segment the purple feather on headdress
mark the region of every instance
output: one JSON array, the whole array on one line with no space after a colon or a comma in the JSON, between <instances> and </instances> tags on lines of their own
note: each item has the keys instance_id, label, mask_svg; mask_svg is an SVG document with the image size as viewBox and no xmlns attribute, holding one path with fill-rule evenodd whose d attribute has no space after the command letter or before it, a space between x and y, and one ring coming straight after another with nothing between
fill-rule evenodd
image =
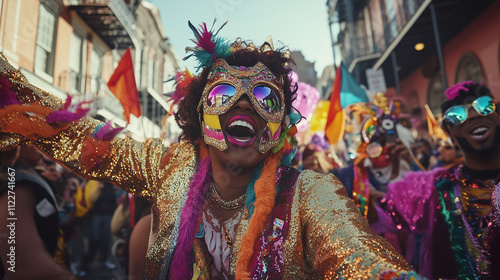
<instances>
[{"instance_id":1,"label":"purple feather on headdress","mask_svg":"<svg viewBox=\"0 0 500 280\"><path fill-rule=\"evenodd\" d=\"M200 26L199 30L196 30L193 25L189 22L188 23L189 25L195 35L196 39L192 39L191 41L196 44L196 46L212 54L213 58L216 59L216 55L215 55L214 51L216 44L212 39L213 37L213 33L207 29L206 23L204 23Z\"/></svg>"},{"instance_id":2,"label":"purple feather on headdress","mask_svg":"<svg viewBox=\"0 0 500 280\"><path fill-rule=\"evenodd\" d=\"M20 105L22 104L18 101L18 100L15 93L10 89L11 85L12 85L8 78L4 77L0 77L0 108L3 108L9 105L15 104Z\"/></svg>"},{"instance_id":3,"label":"purple feather on headdress","mask_svg":"<svg viewBox=\"0 0 500 280\"><path fill-rule=\"evenodd\" d=\"M93 133L94 138L101 140L108 141L113 139L117 134L121 132L124 128L122 127L113 128L110 121L107 121L105 125L100 127L97 132Z\"/></svg>"},{"instance_id":4,"label":"purple feather on headdress","mask_svg":"<svg viewBox=\"0 0 500 280\"><path fill-rule=\"evenodd\" d=\"M192 41L196 45L193 47L186 47L186 52L191 52L191 54L182 59L185 60L193 56L198 60L199 64L197 68L198 70L202 68L209 67L214 63L216 59L220 58L225 59L232 53L231 44L227 40L217 36L219 32L227 23L225 23L215 32L212 31L216 21L214 20L212 27L209 31L205 23L202 23L197 30L189 21L188 24L193 33L195 37Z\"/></svg>"}]
</instances>

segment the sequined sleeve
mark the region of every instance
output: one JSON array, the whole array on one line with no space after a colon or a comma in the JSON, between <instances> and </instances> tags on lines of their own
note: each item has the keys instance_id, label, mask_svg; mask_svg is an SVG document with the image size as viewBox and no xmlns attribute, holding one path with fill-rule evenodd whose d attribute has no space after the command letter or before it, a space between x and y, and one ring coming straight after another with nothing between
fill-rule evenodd
<instances>
[{"instance_id":1,"label":"sequined sleeve","mask_svg":"<svg viewBox=\"0 0 500 280\"><path fill-rule=\"evenodd\" d=\"M160 165L161 157L166 153L166 148L162 143L162 139L147 139L143 142L137 142L128 137L111 141L104 156L99 159L100 166L92 170L86 169L82 163L82 150L84 138L93 131L95 124L93 120L86 119L78 122L52 139L42 139L33 143L43 152L52 157L57 161L84 177L111 182L129 192L142 197L152 197L158 187L162 183L158 180L163 177Z\"/></svg>"},{"instance_id":2,"label":"sequined sleeve","mask_svg":"<svg viewBox=\"0 0 500 280\"><path fill-rule=\"evenodd\" d=\"M95 154L89 153L82 157L85 138L93 133L99 121L89 118L85 118L71 123L68 128L53 137L47 138L39 138L29 140L18 134L10 133L0 126L0 150L20 144L33 143L43 152L80 175L92 179L108 181L113 183L129 192L145 197L151 197L161 183L159 179L163 177L163 170L160 166L162 156L166 153L167 149L162 143L162 139L148 139L144 142L138 142L126 137L108 142L102 157L95 158ZM12 84L10 88L15 93L18 100L23 104L38 104L56 110L61 106L62 100L30 84L22 74L8 63L0 53L0 78L7 78ZM84 167L83 162L89 159L93 161L98 159L99 163L92 169ZM32 129L36 131L36 127L27 127L26 130Z\"/></svg>"},{"instance_id":3,"label":"sequined sleeve","mask_svg":"<svg viewBox=\"0 0 500 280\"><path fill-rule=\"evenodd\" d=\"M393 248L385 239L373 233L366 220L357 209L353 201L348 198L344 187L340 181L332 175L324 175L309 171L304 171L299 178L298 183L301 198L300 209L304 240L304 253L311 266L327 279L377 279L380 274L385 271L399 271L404 272L412 270L411 266Z\"/></svg>"}]
</instances>

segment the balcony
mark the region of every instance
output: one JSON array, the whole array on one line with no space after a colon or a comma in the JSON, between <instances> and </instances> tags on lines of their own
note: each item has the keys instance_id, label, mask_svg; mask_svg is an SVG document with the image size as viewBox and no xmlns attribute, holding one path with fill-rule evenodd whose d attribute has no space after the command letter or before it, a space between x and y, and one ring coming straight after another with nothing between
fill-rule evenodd
<instances>
[{"instance_id":1,"label":"balcony","mask_svg":"<svg viewBox=\"0 0 500 280\"><path fill-rule=\"evenodd\" d=\"M338 11L338 22L347 22L351 23L355 21L356 17L355 16L359 14L367 4L368 0L328 0L327 5L330 10L329 15L331 20L335 11Z\"/></svg>"},{"instance_id":2,"label":"balcony","mask_svg":"<svg viewBox=\"0 0 500 280\"><path fill-rule=\"evenodd\" d=\"M419 0L397 1L380 1L382 12L370 10L371 19L365 19L363 8L368 5L373 6L375 0L350 2L349 0L329 0L336 4L335 11L329 13L344 27L338 35L337 42L341 47L344 62L356 75L359 82L366 83L364 68L383 68L386 78L386 86L395 86L394 68L390 56L393 52L396 58L399 80L403 79L412 73L423 64L435 65L436 43L431 11L429 7L433 4L440 41L442 47L457 35L478 16L494 2L494 0L484 0L480 1L468 0ZM425 48L418 52L414 47L417 43L425 43ZM389 7L384 7L384 3L394 3ZM362 26L369 26L370 30L359 28ZM366 25L365 20L371 21Z\"/></svg>"},{"instance_id":3,"label":"balcony","mask_svg":"<svg viewBox=\"0 0 500 280\"><path fill-rule=\"evenodd\" d=\"M111 49L124 49L135 46L138 41L135 31L136 23L133 15L123 0L66 0L65 4L78 13L81 18L88 24Z\"/></svg>"}]
</instances>

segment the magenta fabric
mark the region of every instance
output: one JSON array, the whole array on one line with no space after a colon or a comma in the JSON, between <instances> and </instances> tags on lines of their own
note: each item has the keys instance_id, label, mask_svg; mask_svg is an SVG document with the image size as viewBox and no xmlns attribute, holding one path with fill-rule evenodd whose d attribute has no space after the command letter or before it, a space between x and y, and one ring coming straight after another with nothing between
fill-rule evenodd
<instances>
[{"instance_id":1,"label":"magenta fabric","mask_svg":"<svg viewBox=\"0 0 500 280\"><path fill-rule=\"evenodd\" d=\"M437 199L434 183L436 175L446 170L439 168L428 172L410 172L405 175L402 180L389 184L387 193L381 202L385 207L384 211L377 206L377 211L379 215L379 232L388 231L398 233L411 233L424 234L420 244L419 253L420 275L431 278L432 276L432 236Z\"/></svg>"}]
</instances>

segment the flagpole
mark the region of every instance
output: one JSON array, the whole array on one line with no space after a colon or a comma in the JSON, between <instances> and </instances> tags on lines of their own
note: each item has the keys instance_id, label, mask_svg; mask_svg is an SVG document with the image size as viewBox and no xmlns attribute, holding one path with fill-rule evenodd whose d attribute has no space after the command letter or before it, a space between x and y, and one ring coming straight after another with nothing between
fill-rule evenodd
<instances>
[{"instance_id":1,"label":"flagpole","mask_svg":"<svg viewBox=\"0 0 500 280\"><path fill-rule=\"evenodd\" d=\"M337 69L336 63L335 46L335 40L333 34L332 25L333 23L329 17L329 25L330 35L332 44L333 62L334 70L336 73Z\"/></svg>"}]
</instances>

